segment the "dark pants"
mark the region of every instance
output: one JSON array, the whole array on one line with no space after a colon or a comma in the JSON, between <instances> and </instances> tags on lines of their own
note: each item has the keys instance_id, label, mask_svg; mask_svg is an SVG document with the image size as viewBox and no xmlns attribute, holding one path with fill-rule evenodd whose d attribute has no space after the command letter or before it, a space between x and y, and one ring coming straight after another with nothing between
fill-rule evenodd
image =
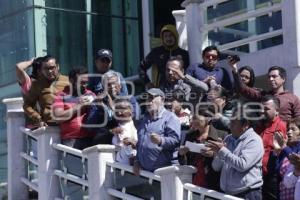
<instances>
[{"instance_id":1,"label":"dark pants","mask_svg":"<svg viewBox=\"0 0 300 200\"><path fill-rule=\"evenodd\" d=\"M263 182L264 180L262 191L263 199L266 200L277 200L279 195L278 194L278 188L277 177L275 173L274 175L264 176L263 178Z\"/></svg>"}]
</instances>

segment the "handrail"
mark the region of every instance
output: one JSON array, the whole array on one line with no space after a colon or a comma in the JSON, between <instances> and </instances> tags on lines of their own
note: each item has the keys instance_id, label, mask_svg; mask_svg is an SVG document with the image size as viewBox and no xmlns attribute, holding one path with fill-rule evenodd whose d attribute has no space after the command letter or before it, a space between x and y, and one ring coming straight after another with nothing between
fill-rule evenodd
<instances>
[{"instance_id":1,"label":"handrail","mask_svg":"<svg viewBox=\"0 0 300 200\"><path fill-rule=\"evenodd\" d=\"M26 185L32 189L36 191L38 191L38 185L34 183L33 183L26 178L22 177L21 176L21 181Z\"/></svg>"},{"instance_id":2,"label":"handrail","mask_svg":"<svg viewBox=\"0 0 300 200\"><path fill-rule=\"evenodd\" d=\"M212 23L204 25L202 28L207 32L219 27L223 27L247 20L247 19L261 16L265 15L271 12L273 12L280 11L282 8L282 3L277 3L277 4L267 7L265 7L252 11L239 15L234 16L223 20L216 21Z\"/></svg>"},{"instance_id":3,"label":"handrail","mask_svg":"<svg viewBox=\"0 0 300 200\"><path fill-rule=\"evenodd\" d=\"M122 170L128 172L133 173L133 169L132 166L127 165L119 163L120 162L106 162L107 166L109 166L113 168L120 169L122 172ZM142 170L140 172L140 176L142 176L151 179L149 180L153 180L160 181L160 176L156 175L155 174L148 171Z\"/></svg>"},{"instance_id":4,"label":"handrail","mask_svg":"<svg viewBox=\"0 0 300 200\"><path fill-rule=\"evenodd\" d=\"M28 161L29 161L35 165L38 166L38 160L27 154L28 153L21 152L20 155L21 157Z\"/></svg>"},{"instance_id":5,"label":"handrail","mask_svg":"<svg viewBox=\"0 0 300 200\"><path fill-rule=\"evenodd\" d=\"M243 39L228 43L227 43L223 45L218 46L219 50L223 51L229 49L241 46L247 44L251 42L259 41L270 38L281 35L283 34L283 30L281 29L274 31L258 35L253 36Z\"/></svg>"},{"instance_id":6,"label":"handrail","mask_svg":"<svg viewBox=\"0 0 300 200\"><path fill-rule=\"evenodd\" d=\"M140 198L124 193L114 189L109 188L108 190L107 188L107 193L111 195L112 196L117 197L122 199L131 200L142 200L144 199Z\"/></svg>"},{"instance_id":7,"label":"handrail","mask_svg":"<svg viewBox=\"0 0 300 200\"><path fill-rule=\"evenodd\" d=\"M200 4L200 7L206 8L212 6L217 6L215 5L220 4L228 1L230 0L206 0L208 1L204 1L204 2Z\"/></svg>"},{"instance_id":8,"label":"handrail","mask_svg":"<svg viewBox=\"0 0 300 200\"><path fill-rule=\"evenodd\" d=\"M54 149L68 153L82 158L87 158L86 155L83 154L81 150L75 149L65 145L61 144L53 143L52 146Z\"/></svg>"},{"instance_id":9,"label":"handrail","mask_svg":"<svg viewBox=\"0 0 300 200\"><path fill-rule=\"evenodd\" d=\"M212 190L204 188L188 183L187 183L183 186L186 190L199 194L204 195L215 198L222 200L243 200L240 198L236 197L222 193Z\"/></svg>"},{"instance_id":10,"label":"handrail","mask_svg":"<svg viewBox=\"0 0 300 200\"><path fill-rule=\"evenodd\" d=\"M29 129L22 126L21 128L20 126L20 131L25 134L37 140L37 138L36 134L35 134Z\"/></svg>"},{"instance_id":11,"label":"handrail","mask_svg":"<svg viewBox=\"0 0 300 200\"><path fill-rule=\"evenodd\" d=\"M59 170L55 170L54 173L56 176L67 179L68 180L72 181L80 185L82 185L88 187L88 181L81 178L77 176L70 174L64 173L63 171Z\"/></svg>"}]
</instances>

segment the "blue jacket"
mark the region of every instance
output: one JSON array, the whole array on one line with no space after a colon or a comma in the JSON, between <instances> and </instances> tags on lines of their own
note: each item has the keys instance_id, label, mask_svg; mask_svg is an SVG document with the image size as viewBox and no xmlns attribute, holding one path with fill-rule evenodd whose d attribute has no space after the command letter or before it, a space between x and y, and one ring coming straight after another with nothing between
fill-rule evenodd
<instances>
[{"instance_id":1,"label":"blue jacket","mask_svg":"<svg viewBox=\"0 0 300 200\"><path fill-rule=\"evenodd\" d=\"M201 81L202 81L209 76L213 76L216 78L216 82L229 91L233 90L232 89L232 83L230 77L228 73L224 68L217 66L213 69L212 70L208 68L203 64L193 64L187 68L186 73L187 74L191 75L191 76L196 78Z\"/></svg>"},{"instance_id":2,"label":"blue jacket","mask_svg":"<svg viewBox=\"0 0 300 200\"><path fill-rule=\"evenodd\" d=\"M179 119L175 115L175 114L169 111L164 108L163 107L156 119L152 119L148 113L140 123L138 129L137 157L137 161L138 160L142 168L149 171L153 171L159 168L170 165L175 148L179 146L181 136L180 123ZM151 142L150 138L150 134L154 132L162 136L162 142L160 146Z\"/></svg>"}]
</instances>

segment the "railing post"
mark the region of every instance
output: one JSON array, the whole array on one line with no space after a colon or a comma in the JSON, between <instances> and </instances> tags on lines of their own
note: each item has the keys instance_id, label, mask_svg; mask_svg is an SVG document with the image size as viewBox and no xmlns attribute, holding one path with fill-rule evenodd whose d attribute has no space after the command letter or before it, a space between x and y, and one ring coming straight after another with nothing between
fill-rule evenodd
<instances>
[{"instance_id":1,"label":"railing post","mask_svg":"<svg viewBox=\"0 0 300 200\"><path fill-rule=\"evenodd\" d=\"M27 171L26 164L25 160L20 157L20 153L24 151L25 147L24 140L25 142L25 135L20 131L20 127L24 125L24 116L22 107L23 103L22 98L15 98L11 99L4 99L3 102L7 107L7 144L8 150L7 154L8 162L8 200L23 200L28 199L28 189L26 185L21 182L20 177L27 177Z\"/></svg>"},{"instance_id":2,"label":"railing post","mask_svg":"<svg viewBox=\"0 0 300 200\"><path fill-rule=\"evenodd\" d=\"M115 146L111 145L99 145L91 147L90 147L83 150L83 154L87 156L88 162L88 175L89 195L89 199L107 200L114 199L107 194L107 188L111 188L113 185L113 172L109 170L107 170L106 162L112 162L114 161L115 153Z\"/></svg>"},{"instance_id":3,"label":"railing post","mask_svg":"<svg viewBox=\"0 0 300 200\"><path fill-rule=\"evenodd\" d=\"M38 165L38 191L40 200L51 200L61 196L59 188L59 178L54 175L54 169L58 169L59 163L58 153L52 146L53 143L60 143L60 131L58 127L54 126L48 126L45 131L41 133L37 133Z\"/></svg>"},{"instance_id":4,"label":"railing post","mask_svg":"<svg viewBox=\"0 0 300 200\"><path fill-rule=\"evenodd\" d=\"M168 166L170 167L166 167L155 170L155 174L160 176L161 178L161 199L164 200L170 200L168 199L177 200L182 200L183 198L183 190L184 192L183 185L186 183L191 183L192 181L192 174L196 172L195 168L191 166Z\"/></svg>"}]
</instances>

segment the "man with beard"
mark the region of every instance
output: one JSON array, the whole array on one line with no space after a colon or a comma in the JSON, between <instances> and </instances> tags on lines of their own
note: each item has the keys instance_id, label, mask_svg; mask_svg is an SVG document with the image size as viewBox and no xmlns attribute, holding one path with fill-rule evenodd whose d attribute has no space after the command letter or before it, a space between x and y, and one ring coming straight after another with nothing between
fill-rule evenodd
<instances>
[{"instance_id":1,"label":"man with beard","mask_svg":"<svg viewBox=\"0 0 300 200\"><path fill-rule=\"evenodd\" d=\"M261 123L261 125L255 130L261 137L263 141L265 153L264 153L262 162L263 170L263 178L264 182L262 191L264 199L273 200L277 199L278 193L278 188L277 177L276 173L272 172L272 174L269 170L272 166L276 164L276 161L273 161L270 157L271 153L274 149L273 141L275 133L277 134L281 134L284 139L288 138L287 137L286 132L286 124L279 116L278 112L280 103L278 99L271 95L267 95L263 97L261 102L263 107L263 113L264 119Z\"/></svg>"},{"instance_id":2,"label":"man with beard","mask_svg":"<svg viewBox=\"0 0 300 200\"><path fill-rule=\"evenodd\" d=\"M54 122L52 118L51 111L51 107L55 97L55 94L64 90L67 85L68 87L69 83L68 77L64 76L59 73L59 65L55 57L48 55L42 58L41 69L40 77L36 81L32 82L31 88L28 92L24 97L24 103L23 108L26 115L38 126L42 126L46 124L53 123ZM38 111L35 107L38 102L40 108Z\"/></svg>"},{"instance_id":3,"label":"man with beard","mask_svg":"<svg viewBox=\"0 0 300 200\"><path fill-rule=\"evenodd\" d=\"M281 119L287 122L291 119L298 118L300 117L300 102L299 98L289 91L285 90L284 85L287 79L286 70L283 68L278 66L274 66L269 68L268 73L268 84L271 88L271 91L267 91L257 90L256 88L250 87L246 85L240 80L236 86L237 90L242 96L252 101L260 101L264 95L270 94L274 96L279 99L280 103L279 110L278 108L279 115ZM237 73L236 67L232 66L233 73Z\"/></svg>"}]
</instances>

